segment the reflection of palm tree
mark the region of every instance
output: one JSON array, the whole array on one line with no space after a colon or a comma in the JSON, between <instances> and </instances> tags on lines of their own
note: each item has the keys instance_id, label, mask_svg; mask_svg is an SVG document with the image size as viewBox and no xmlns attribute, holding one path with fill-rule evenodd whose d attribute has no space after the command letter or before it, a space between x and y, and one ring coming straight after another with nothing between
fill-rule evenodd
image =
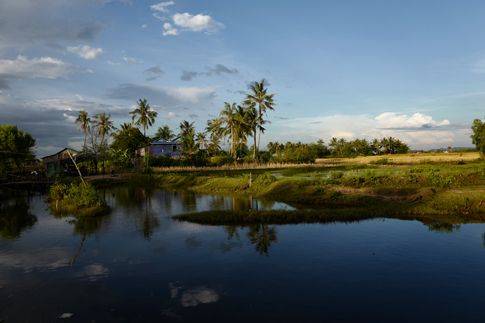
<instances>
[{"instance_id":1,"label":"reflection of palm tree","mask_svg":"<svg viewBox=\"0 0 485 323\"><path fill-rule=\"evenodd\" d=\"M277 241L277 235L275 227L270 227L264 224L254 225L249 227L248 237L251 243L255 245L255 249L262 255L268 255L268 250L272 243Z\"/></svg>"},{"instance_id":2,"label":"reflection of palm tree","mask_svg":"<svg viewBox=\"0 0 485 323\"><path fill-rule=\"evenodd\" d=\"M232 225L228 225L223 227L226 232L228 236L227 235L227 240L231 240L234 238L240 239L239 238L238 226Z\"/></svg>"},{"instance_id":3,"label":"reflection of palm tree","mask_svg":"<svg viewBox=\"0 0 485 323\"><path fill-rule=\"evenodd\" d=\"M29 206L27 201L25 197L17 197L13 204L8 203L10 200L4 200L6 206L0 208L0 238L5 239L15 239L19 237L22 231L33 226L37 221L37 217L29 212Z\"/></svg>"}]
</instances>

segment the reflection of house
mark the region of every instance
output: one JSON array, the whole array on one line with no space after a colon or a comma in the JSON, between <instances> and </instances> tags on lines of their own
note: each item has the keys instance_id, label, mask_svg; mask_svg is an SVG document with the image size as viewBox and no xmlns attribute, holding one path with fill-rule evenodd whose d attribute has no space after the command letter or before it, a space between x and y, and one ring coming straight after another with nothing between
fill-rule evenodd
<instances>
[{"instance_id":1,"label":"reflection of house","mask_svg":"<svg viewBox=\"0 0 485 323\"><path fill-rule=\"evenodd\" d=\"M179 157L181 153L179 153L181 146L179 142L179 138L175 138L174 140L158 140L153 142L148 146L141 148L136 151L136 155L141 157L148 156L158 157L162 156Z\"/></svg>"},{"instance_id":2,"label":"reflection of house","mask_svg":"<svg viewBox=\"0 0 485 323\"><path fill-rule=\"evenodd\" d=\"M76 172L75 167L69 155L69 152L75 160L80 156L80 152L70 148L65 148L55 154L47 156L42 158L42 160L46 168L46 173L48 177L52 177L57 175L66 174L73 174Z\"/></svg>"}]
</instances>

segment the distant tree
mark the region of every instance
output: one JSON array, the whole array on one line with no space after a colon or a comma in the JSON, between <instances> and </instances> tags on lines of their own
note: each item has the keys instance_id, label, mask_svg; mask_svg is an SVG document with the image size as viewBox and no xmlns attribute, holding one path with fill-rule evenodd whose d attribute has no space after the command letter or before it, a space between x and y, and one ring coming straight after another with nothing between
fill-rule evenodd
<instances>
[{"instance_id":1,"label":"distant tree","mask_svg":"<svg viewBox=\"0 0 485 323\"><path fill-rule=\"evenodd\" d=\"M126 128L122 128L117 132L112 134L113 139L114 139L111 145L111 148L122 152L126 151L129 157L134 157L137 149L147 145L151 141L147 137L143 135L139 129L134 127Z\"/></svg>"},{"instance_id":2,"label":"distant tree","mask_svg":"<svg viewBox=\"0 0 485 323\"><path fill-rule=\"evenodd\" d=\"M182 152L187 158L192 159L196 152L197 152L197 148L195 140L195 131L194 124L185 120L180 123L180 140Z\"/></svg>"},{"instance_id":3,"label":"distant tree","mask_svg":"<svg viewBox=\"0 0 485 323\"><path fill-rule=\"evenodd\" d=\"M237 160L237 150L239 145L246 143L248 134L251 130L249 126L246 122L246 118L245 115L246 111L243 107L239 106L235 103L231 103L225 102L224 108L220 114L220 120L222 132L223 135L228 137L230 145L230 153L234 160Z\"/></svg>"},{"instance_id":4,"label":"distant tree","mask_svg":"<svg viewBox=\"0 0 485 323\"><path fill-rule=\"evenodd\" d=\"M484 156L485 156L485 121L483 121L479 119L475 119L473 122L471 129L472 129L472 134L471 136L472 142L476 147L477 150Z\"/></svg>"},{"instance_id":5,"label":"distant tree","mask_svg":"<svg viewBox=\"0 0 485 323\"><path fill-rule=\"evenodd\" d=\"M142 126L143 130L143 135L146 135L146 130L153 125L158 114L156 111L152 110L146 99L139 99L137 103L137 107L131 112L133 122L138 126Z\"/></svg>"},{"instance_id":6,"label":"distant tree","mask_svg":"<svg viewBox=\"0 0 485 323\"><path fill-rule=\"evenodd\" d=\"M116 129L113 125L113 121L110 120L111 116L107 115L103 112L96 115L93 121L94 127L93 126L94 133L93 135L95 139L98 135L101 140L99 144L93 144L93 151L96 157L96 165L98 159L102 159L102 170L104 175L105 167L105 161L108 156L108 144L106 139L112 131Z\"/></svg>"},{"instance_id":7,"label":"distant tree","mask_svg":"<svg viewBox=\"0 0 485 323\"><path fill-rule=\"evenodd\" d=\"M87 138L91 121L86 111L80 111L78 116L75 122L79 125L84 135L84 139L83 150L87 150Z\"/></svg>"},{"instance_id":8,"label":"distant tree","mask_svg":"<svg viewBox=\"0 0 485 323\"><path fill-rule=\"evenodd\" d=\"M265 122L263 115L267 113L267 110L274 110L275 103L274 100L274 94L268 93L267 85L267 81L263 79L261 82L254 82L250 85L250 89L243 104L247 106L257 107L258 111L257 120L256 118L258 127L262 127ZM255 155L256 155L259 148L261 135L262 132L260 128L258 130L258 137L257 144L254 145Z\"/></svg>"},{"instance_id":9,"label":"distant tree","mask_svg":"<svg viewBox=\"0 0 485 323\"><path fill-rule=\"evenodd\" d=\"M167 124L162 127L159 127L154 137L155 140L164 140L169 141L174 139L175 137L174 133L172 131Z\"/></svg>"},{"instance_id":10,"label":"distant tree","mask_svg":"<svg viewBox=\"0 0 485 323\"><path fill-rule=\"evenodd\" d=\"M30 160L34 158L33 148L35 145L35 141L31 135L25 132L21 131L14 125L0 125L0 172L4 172L12 170L14 167L19 168L21 164L27 160Z\"/></svg>"},{"instance_id":11,"label":"distant tree","mask_svg":"<svg viewBox=\"0 0 485 323\"><path fill-rule=\"evenodd\" d=\"M196 135L196 142L199 150L205 150L207 147L206 134L203 132L198 132Z\"/></svg>"},{"instance_id":12,"label":"distant tree","mask_svg":"<svg viewBox=\"0 0 485 323\"><path fill-rule=\"evenodd\" d=\"M96 115L93 121L98 134L101 138L101 145L105 145L106 144L105 140L108 135L114 130L116 129L113 125L113 121L110 120L111 116L107 115L103 112Z\"/></svg>"},{"instance_id":13,"label":"distant tree","mask_svg":"<svg viewBox=\"0 0 485 323\"><path fill-rule=\"evenodd\" d=\"M207 123L206 131L209 135L209 140L207 148L208 152L210 156L214 156L218 155L221 151L222 150L220 144L221 140L223 136L222 122L220 118L217 118L207 121Z\"/></svg>"}]
</instances>

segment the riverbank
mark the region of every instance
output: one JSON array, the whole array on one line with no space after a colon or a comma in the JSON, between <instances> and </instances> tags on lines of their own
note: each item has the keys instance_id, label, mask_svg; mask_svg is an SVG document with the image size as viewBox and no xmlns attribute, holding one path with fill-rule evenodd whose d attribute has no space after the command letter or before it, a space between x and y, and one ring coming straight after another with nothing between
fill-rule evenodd
<instances>
[{"instance_id":1,"label":"riverbank","mask_svg":"<svg viewBox=\"0 0 485 323\"><path fill-rule=\"evenodd\" d=\"M352 213L374 213L378 211L389 215L431 215L436 216L449 215L467 217L485 215L485 164L482 160L466 163L422 165L381 165L377 164L334 166L316 169L287 169L262 172L228 173L173 173L153 175L159 185L171 189L186 189L201 193L228 195L247 195L257 198L283 202L300 209L315 209L336 212L340 209L351 210Z\"/></svg>"}]
</instances>

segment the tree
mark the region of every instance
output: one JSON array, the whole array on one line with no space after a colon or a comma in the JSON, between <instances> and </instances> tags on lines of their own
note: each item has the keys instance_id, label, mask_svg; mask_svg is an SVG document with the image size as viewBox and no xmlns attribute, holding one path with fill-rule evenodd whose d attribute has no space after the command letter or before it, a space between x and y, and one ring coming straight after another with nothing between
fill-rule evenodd
<instances>
[{"instance_id":1,"label":"tree","mask_svg":"<svg viewBox=\"0 0 485 323\"><path fill-rule=\"evenodd\" d=\"M164 140L169 141L174 139L175 137L174 133L172 131L167 124L162 127L159 127L154 137L155 140Z\"/></svg>"},{"instance_id":2,"label":"tree","mask_svg":"<svg viewBox=\"0 0 485 323\"><path fill-rule=\"evenodd\" d=\"M198 132L196 135L196 141L199 150L204 150L207 148L207 144L206 135L204 132Z\"/></svg>"},{"instance_id":3,"label":"tree","mask_svg":"<svg viewBox=\"0 0 485 323\"><path fill-rule=\"evenodd\" d=\"M246 119L246 109L234 103L231 104L226 101L224 108L220 114L220 120L222 132L223 135L229 137L230 147L230 153L234 160L237 160L237 149L240 144L245 144L247 140L247 136L251 129Z\"/></svg>"},{"instance_id":4,"label":"tree","mask_svg":"<svg viewBox=\"0 0 485 323\"><path fill-rule=\"evenodd\" d=\"M34 158L34 154L32 150L35 145L35 141L31 135L25 132L21 131L14 125L0 125L0 171L5 172L10 170L15 167L18 168L21 164L27 160L30 160Z\"/></svg>"},{"instance_id":5,"label":"tree","mask_svg":"<svg viewBox=\"0 0 485 323\"><path fill-rule=\"evenodd\" d=\"M158 114L156 111L152 110L146 99L139 99L137 103L137 107L131 112L133 122L138 126L142 126L143 130L143 135L146 135L146 130L153 125Z\"/></svg>"},{"instance_id":6,"label":"tree","mask_svg":"<svg viewBox=\"0 0 485 323\"><path fill-rule=\"evenodd\" d=\"M78 116L75 122L78 124L83 132L84 136L84 141L83 148L84 152L87 148L87 137L89 130L91 120L90 119L87 112L85 111L80 111Z\"/></svg>"},{"instance_id":7,"label":"tree","mask_svg":"<svg viewBox=\"0 0 485 323\"><path fill-rule=\"evenodd\" d=\"M191 159L195 154L197 150L195 139L195 133L194 122L190 123L185 120L180 123L180 141L183 154L187 157Z\"/></svg>"},{"instance_id":8,"label":"tree","mask_svg":"<svg viewBox=\"0 0 485 323\"><path fill-rule=\"evenodd\" d=\"M257 123L261 128L265 121L262 115L267 113L267 110L274 110L275 103L273 98L275 94L269 94L266 84L268 82L263 79L261 82L253 82L250 86L250 91L247 95L244 104L248 106L258 107L258 114ZM254 153L256 156L260 143L260 139L262 131L259 128L258 132L258 136L257 145L254 145Z\"/></svg>"},{"instance_id":9,"label":"tree","mask_svg":"<svg viewBox=\"0 0 485 323\"><path fill-rule=\"evenodd\" d=\"M473 132L471 136L472 142L476 147L476 148L481 154L485 156L485 121L483 121L479 119L474 119L473 123L471 128Z\"/></svg>"},{"instance_id":10,"label":"tree","mask_svg":"<svg viewBox=\"0 0 485 323\"><path fill-rule=\"evenodd\" d=\"M94 124L98 134L101 138L101 145L105 144L106 135L107 136L115 129L117 129L113 126L113 122L110 120L111 116L107 115L103 112L96 115L94 119Z\"/></svg>"},{"instance_id":11,"label":"tree","mask_svg":"<svg viewBox=\"0 0 485 323\"><path fill-rule=\"evenodd\" d=\"M112 136L114 139L113 143L111 144L111 148L120 151L127 151L127 155L130 157L134 157L136 150L148 144L150 140L145 136L141 133L139 129L134 127L125 129L121 128L118 132L113 134Z\"/></svg>"},{"instance_id":12,"label":"tree","mask_svg":"<svg viewBox=\"0 0 485 323\"><path fill-rule=\"evenodd\" d=\"M220 153L221 149L220 144L221 139L223 136L222 124L221 119L217 118L214 119L210 120L207 121L207 124L206 131L209 135L209 142L207 148L209 155L214 156Z\"/></svg>"},{"instance_id":13,"label":"tree","mask_svg":"<svg viewBox=\"0 0 485 323\"><path fill-rule=\"evenodd\" d=\"M97 163L97 159L101 156L102 162L102 170L104 175L105 168L104 162L107 157L107 150L108 146L106 140L106 138L115 128L112 121L110 119L110 115L106 115L104 112L96 115L93 121L94 127L94 131L93 136L98 135L101 139L100 143L101 144L97 145L96 140L93 140L93 150L96 157L96 165Z\"/></svg>"}]
</instances>

